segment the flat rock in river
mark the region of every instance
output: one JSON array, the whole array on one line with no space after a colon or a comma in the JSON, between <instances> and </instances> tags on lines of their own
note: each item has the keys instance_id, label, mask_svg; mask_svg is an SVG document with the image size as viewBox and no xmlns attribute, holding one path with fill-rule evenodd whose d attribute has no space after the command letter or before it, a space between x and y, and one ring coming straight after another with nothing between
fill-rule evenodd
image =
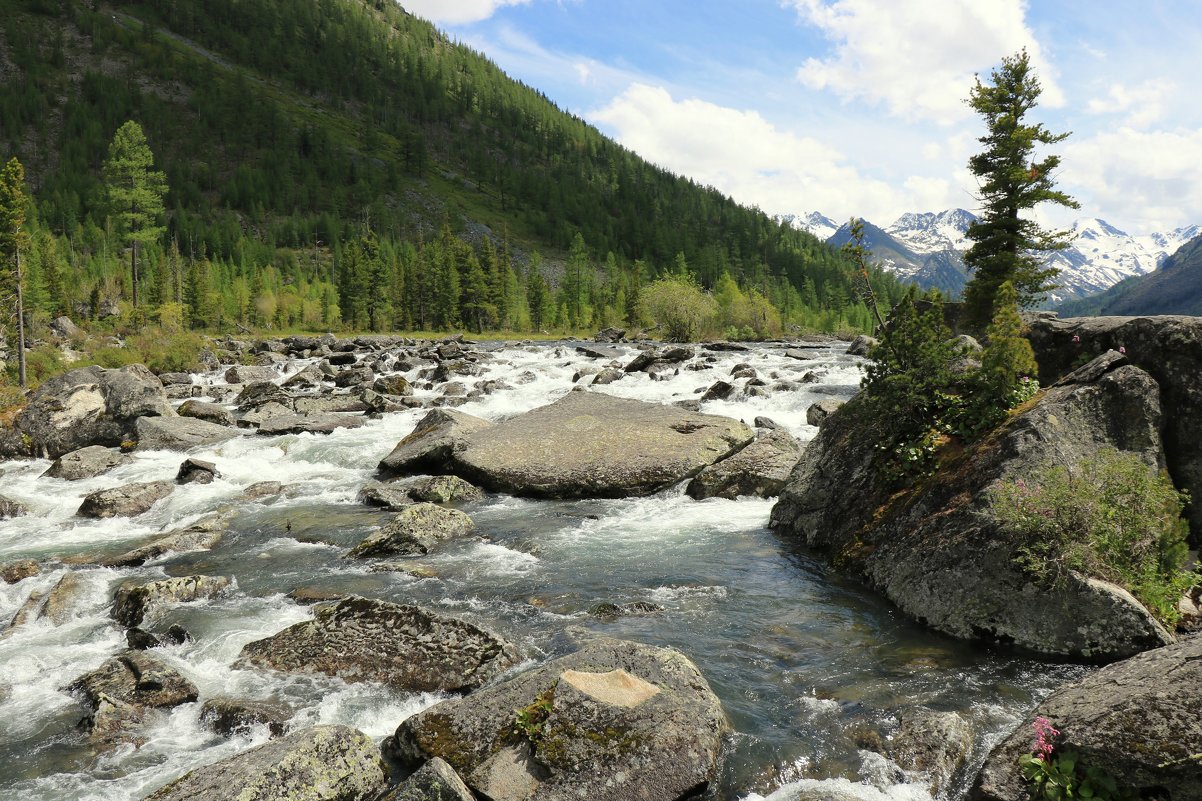
<instances>
[{"instance_id":1,"label":"flat rock in river","mask_svg":"<svg viewBox=\"0 0 1202 801\"><path fill-rule=\"evenodd\" d=\"M448 762L478 796L498 801L565 801L585 798L591 801L670 800L700 797L716 776L727 722L719 701L693 663L676 650L599 637L581 650L466 697L442 702L401 722L391 744L386 743L401 760L413 766L436 756Z\"/></svg>"},{"instance_id":2,"label":"flat rock in river","mask_svg":"<svg viewBox=\"0 0 1202 801\"><path fill-rule=\"evenodd\" d=\"M144 801L279 801L373 801L387 786L384 766L372 739L352 728L338 725L323 725L304 729L218 762L197 768L146 797Z\"/></svg>"},{"instance_id":3,"label":"flat rock in river","mask_svg":"<svg viewBox=\"0 0 1202 801\"><path fill-rule=\"evenodd\" d=\"M184 451L198 446L215 444L239 436L239 430L197 418L178 417L142 417L137 420L135 426L135 436L138 450L171 450Z\"/></svg>"},{"instance_id":4,"label":"flat rock in river","mask_svg":"<svg viewBox=\"0 0 1202 801\"><path fill-rule=\"evenodd\" d=\"M697 474L701 469L746 446L754 437L753 430L736 419L690 412L677 407L620 398L597 392L571 392L556 402L470 434L451 457L455 473L491 490L527 496L560 498L619 497L650 494Z\"/></svg>"},{"instance_id":5,"label":"flat rock in river","mask_svg":"<svg viewBox=\"0 0 1202 801\"><path fill-rule=\"evenodd\" d=\"M454 451L461 447L468 436L493 426L492 422L461 412L448 409L435 409L422 418L411 433L399 441L392 451L379 464L379 469L385 472L408 474L424 472L444 472Z\"/></svg>"},{"instance_id":6,"label":"flat rock in river","mask_svg":"<svg viewBox=\"0 0 1202 801\"><path fill-rule=\"evenodd\" d=\"M132 457L122 453L117 449L96 445L92 445L69 452L59 457L42 475L72 481L94 477L102 474L118 466L132 461Z\"/></svg>"},{"instance_id":7,"label":"flat rock in river","mask_svg":"<svg viewBox=\"0 0 1202 801\"><path fill-rule=\"evenodd\" d=\"M174 483L166 481L136 483L94 492L85 497L77 512L80 516L93 518L132 517L146 512L158 501L169 495L174 488Z\"/></svg>"},{"instance_id":8,"label":"flat rock in river","mask_svg":"<svg viewBox=\"0 0 1202 801\"><path fill-rule=\"evenodd\" d=\"M319 609L314 620L296 624L271 637L249 643L242 649L242 657L252 664L292 672L320 672L350 681L376 681L404 691L435 692L470 692L519 662L518 650L496 634L459 619L438 615L422 608L351 596Z\"/></svg>"}]
</instances>

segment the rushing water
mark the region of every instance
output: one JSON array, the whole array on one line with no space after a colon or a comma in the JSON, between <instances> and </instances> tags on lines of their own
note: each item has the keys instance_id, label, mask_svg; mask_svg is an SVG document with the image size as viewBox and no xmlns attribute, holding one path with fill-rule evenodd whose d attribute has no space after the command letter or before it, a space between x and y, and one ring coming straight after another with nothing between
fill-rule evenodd
<instances>
[{"instance_id":1,"label":"rushing water","mask_svg":"<svg viewBox=\"0 0 1202 801\"><path fill-rule=\"evenodd\" d=\"M3 493L29 507L30 515L0 523L0 562L32 557L56 567L12 586L0 584L0 621L9 621L33 591L48 591L68 569L79 571L82 585L67 618L56 625L44 619L0 632L0 798L38 801L138 799L180 774L267 740L266 729L229 739L213 734L199 720L200 703L184 704L152 723L146 744L97 754L77 726L83 708L60 688L124 648L124 633L107 615L113 591L123 581L199 574L231 576L237 583L222 598L168 608L147 622L156 631L178 621L195 639L154 651L198 685L201 700L220 694L282 702L296 710L292 725L345 722L378 739L390 734L402 719L441 700L437 694L404 695L379 686L235 667L240 648L312 615L285 595L298 587L359 594L425 606L486 625L519 645L532 663L563 652L564 630L577 625L622 638L677 648L693 659L721 698L733 729L718 794L720 798L789 801L812 789L837 791L870 801L920 801L931 797L927 786L859 745L868 731L889 737L899 711L918 704L962 715L977 734L971 766L944 795L957 799L987 752L1041 698L1082 670L1045 664L1005 652L992 652L931 633L766 528L772 500L691 500L678 487L647 498L562 502L534 501L494 495L461 507L474 518L479 536L449 543L414 561L431 576L369 571L369 563L346 561L341 555L390 515L355 501L378 462L425 412L408 410L325 436L244 437L192 454L216 462L223 476L211 484L182 486L144 515L131 519L87 520L73 516L83 496L99 488L174 477L180 453L138 451L133 462L96 478L74 482L40 477L48 461L0 464ZM780 347L763 346L748 353L720 353L661 382L638 372L596 391L663 403L690 398L741 363L796 381L809 370L819 379L796 390L704 403L703 411L744 419L768 416L805 442L817 431L804 423L807 406L824 397L849 397L859 383L860 366L839 347L816 348L804 363L787 357ZM549 403L571 389L574 371L590 362L568 345L495 346L479 380L501 379L512 387L469 402L461 410L493 420ZM65 567L71 556L119 553L235 500L249 484L270 479L289 486L284 498L242 504L230 530L215 550L172 555L138 568ZM657 604L659 613L606 619L590 612L601 602ZM220 377L197 376L198 384L221 384Z\"/></svg>"}]
</instances>

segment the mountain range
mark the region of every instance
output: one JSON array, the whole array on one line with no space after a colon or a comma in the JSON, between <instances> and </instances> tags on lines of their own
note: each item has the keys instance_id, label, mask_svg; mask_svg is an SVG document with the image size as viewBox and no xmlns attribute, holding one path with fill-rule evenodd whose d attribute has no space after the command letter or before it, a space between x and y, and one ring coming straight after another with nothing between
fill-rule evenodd
<instances>
[{"instance_id":1,"label":"mountain range","mask_svg":"<svg viewBox=\"0 0 1202 801\"><path fill-rule=\"evenodd\" d=\"M1202 235L1188 242L1166 259L1160 268L1149 274L1124 279L1102 293L1063 304L1058 310L1062 317L1106 315L1146 315L1169 314L1202 315Z\"/></svg>"},{"instance_id":2,"label":"mountain range","mask_svg":"<svg viewBox=\"0 0 1202 801\"><path fill-rule=\"evenodd\" d=\"M1183 245L1202 233L1202 226L1193 225L1143 236L1131 235L1098 218L1084 218L1075 222L1070 231L1073 243L1065 250L1051 254L1047 263L1060 269L1060 287L1049 295L1046 305L1051 306L1095 295L1126 279L1152 273ZM964 234L976 215L963 209L951 209L940 212L906 213L884 229L864 220L865 243L871 248L876 262L902 279L925 288L936 288L953 296L958 295L968 278L962 254L971 245ZM851 238L848 223L840 225L818 212L782 218L832 245L841 246Z\"/></svg>"}]
</instances>

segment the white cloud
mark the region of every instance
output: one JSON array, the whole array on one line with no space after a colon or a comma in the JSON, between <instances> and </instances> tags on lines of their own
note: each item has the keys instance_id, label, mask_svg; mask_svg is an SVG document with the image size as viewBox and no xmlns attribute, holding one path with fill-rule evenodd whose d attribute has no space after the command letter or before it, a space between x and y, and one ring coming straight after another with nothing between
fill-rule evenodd
<instances>
[{"instance_id":1,"label":"white cloud","mask_svg":"<svg viewBox=\"0 0 1202 801\"><path fill-rule=\"evenodd\" d=\"M472 23L487 19L493 15L499 7L526 4L531 0L399 0L399 4L407 11L412 14L438 24L451 25Z\"/></svg>"},{"instance_id":2,"label":"white cloud","mask_svg":"<svg viewBox=\"0 0 1202 801\"><path fill-rule=\"evenodd\" d=\"M1124 125L1137 128L1142 128L1163 118L1168 102L1177 90L1177 86L1171 82L1163 79L1152 79L1144 82L1132 88L1121 84L1112 85L1105 98L1096 98L1089 101L1087 110L1096 114L1124 114Z\"/></svg>"},{"instance_id":3,"label":"white cloud","mask_svg":"<svg viewBox=\"0 0 1202 801\"><path fill-rule=\"evenodd\" d=\"M620 142L654 163L727 193L740 202L755 205L773 215L817 209L837 220L855 215L875 220L894 219L902 210L945 208L951 199L962 200L963 193L944 180L915 177L906 182L906 192L897 192L884 181L862 174L839 150L813 138L778 129L757 112L733 109L697 99L675 100L665 88L635 83L605 106L588 114L589 119L608 127Z\"/></svg>"},{"instance_id":4,"label":"white cloud","mask_svg":"<svg viewBox=\"0 0 1202 801\"><path fill-rule=\"evenodd\" d=\"M971 114L964 101L973 83L974 72L984 76L1006 56L1026 47L1044 90L1042 102L1052 107L1063 105L1063 96L1054 79L1054 72L1043 58L1040 46L1025 21L1026 0L924 0L920 3L891 0L781 0L784 5L794 7L803 21L817 28L834 44L834 54L826 59L808 58L796 74L799 81L813 90L831 90L846 100L860 99L883 104L894 115L909 119L924 118L948 125Z\"/></svg>"},{"instance_id":5,"label":"white cloud","mask_svg":"<svg viewBox=\"0 0 1202 801\"><path fill-rule=\"evenodd\" d=\"M1104 209L1120 227L1132 233L1149 233L1202 222L1190 214L1202 207L1202 130L1160 131L1142 131L1129 127L1122 127L1090 137L1065 142L1061 185L1081 199L1089 198L1091 208Z\"/></svg>"}]
</instances>

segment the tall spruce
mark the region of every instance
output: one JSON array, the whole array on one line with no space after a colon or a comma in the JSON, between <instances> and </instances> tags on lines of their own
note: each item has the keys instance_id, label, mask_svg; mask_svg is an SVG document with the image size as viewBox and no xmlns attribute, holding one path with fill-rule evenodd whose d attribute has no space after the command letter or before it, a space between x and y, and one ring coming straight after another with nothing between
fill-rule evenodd
<instances>
[{"instance_id":1,"label":"tall spruce","mask_svg":"<svg viewBox=\"0 0 1202 801\"><path fill-rule=\"evenodd\" d=\"M0 299L11 299L11 312L17 332L18 375L20 387L27 386L25 347L26 340L23 279L21 261L21 251L28 246L28 236L24 228L28 200L25 193L23 165L15 157L10 159L0 172L0 256L3 260L3 266L0 270Z\"/></svg>"},{"instance_id":2,"label":"tall spruce","mask_svg":"<svg viewBox=\"0 0 1202 801\"><path fill-rule=\"evenodd\" d=\"M1069 246L1067 232L1046 230L1021 214L1045 202L1076 209L1080 205L1067 194L1056 189L1053 174L1061 159L1054 154L1035 159L1035 147L1062 142L1070 133L1052 133L1040 124L1024 123L1024 118L1036 105L1043 88L1031 68L1029 56L1025 50L1003 60L1001 67L991 73L992 85L983 84L978 76L967 103L982 116L988 133L978 139L986 148L969 159L969 170L978 178L982 211L965 234L973 243L963 258L974 274L964 290L967 321L979 331L990 323L994 310L994 300L1000 286L1009 280L1014 286L1020 308L1032 305L1054 286L1055 268L1046 268L1041 254Z\"/></svg>"},{"instance_id":3,"label":"tall spruce","mask_svg":"<svg viewBox=\"0 0 1202 801\"><path fill-rule=\"evenodd\" d=\"M104 166L104 176L111 212L118 220L126 243L130 246L130 255L133 307L139 306L139 284L138 255L140 246L154 243L165 231L159 221L164 211L164 197L168 191L164 173L153 169L154 156L138 123L131 120L123 124L114 135Z\"/></svg>"}]
</instances>

